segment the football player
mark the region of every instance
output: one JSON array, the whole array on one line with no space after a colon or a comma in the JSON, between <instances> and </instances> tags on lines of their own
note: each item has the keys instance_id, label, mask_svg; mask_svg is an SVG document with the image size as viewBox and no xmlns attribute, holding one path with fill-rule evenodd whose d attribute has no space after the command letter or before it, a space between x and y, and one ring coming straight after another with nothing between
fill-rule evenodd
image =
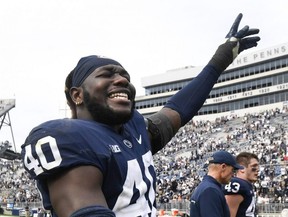
<instances>
[{"instance_id":1,"label":"football player","mask_svg":"<svg viewBox=\"0 0 288 217\"><path fill-rule=\"evenodd\" d=\"M255 195L253 183L258 180L259 166L259 160L257 155L253 153L246 152L242 152L236 156L236 160L238 164L242 165L245 169L241 169L236 172L236 176L231 179L230 183L224 186L224 192L227 203L229 207L230 213L230 217L242 217L246 216L251 217L257 216L255 215L256 201L256 195Z\"/></svg>"},{"instance_id":2,"label":"football player","mask_svg":"<svg viewBox=\"0 0 288 217\"><path fill-rule=\"evenodd\" d=\"M45 209L51 210L52 215L61 217L100 216L115 216L119 217L136 216L156 216L155 191L156 180L152 155L164 147L180 128L190 121L202 106L221 73L229 66L237 55L244 50L256 46L260 38L254 35L259 33L259 29L250 29L247 25L238 32L238 26L243 15L239 14L227 36L226 40L217 50L202 72L185 87L171 98L161 110L146 119L134 109L136 91L130 80L130 75L120 63L112 59L93 55L81 58L74 69L69 74L65 83L65 92L68 104L72 112L72 118L47 121L31 130L22 147L22 157L25 168L36 182L42 196Z\"/></svg>"},{"instance_id":3,"label":"football player","mask_svg":"<svg viewBox=\"0 0 288 217\"><path fill-rule=\"evenodd\" d=\"M225 199L225 196L222 190L222 184L227 184L231 179L235 170L243 169L243 166L237 164L235 157L230 153L224 150L219 150L221 151L214 152L212 156L208 158L208 171L201 182L194 191L191 197L190 210L190 217L229 217L230 215L229 209Z\"/></svg>"}]
</instances>

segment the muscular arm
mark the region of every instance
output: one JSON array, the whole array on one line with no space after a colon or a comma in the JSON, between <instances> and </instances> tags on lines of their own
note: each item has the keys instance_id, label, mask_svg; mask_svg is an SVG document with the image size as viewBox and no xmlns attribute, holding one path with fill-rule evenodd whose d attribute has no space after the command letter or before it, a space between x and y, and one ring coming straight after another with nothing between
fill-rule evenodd
<instances>
[{"instance_id":1,"label":"muscular arm","mask_svg":"<svg viewBox=\"0 0 288 217\"><path fill-rule=\"evenodd\" d=\"M74 212L82 208L90 206L99 205L107 208L107 204L101 188L103 178L102 174L99 169L93 166L80 166L60 174L51 179L47 180L51 202L53 207L55 211L59 217L69 217Z\"/></svg>"},{"instance_id":2,"label":"muscular arm","mask_svg":"<svg viewBox=\"0 0 288 217\"><path fill-rule=\"evenodd\" d=\"M236 216L238 209L238 208L240 204L243 200L244 199L243 196L239 195L225 195L226 201L228 205L230 212L230 217L236 217Z\"/></svg>"}]
</instances>

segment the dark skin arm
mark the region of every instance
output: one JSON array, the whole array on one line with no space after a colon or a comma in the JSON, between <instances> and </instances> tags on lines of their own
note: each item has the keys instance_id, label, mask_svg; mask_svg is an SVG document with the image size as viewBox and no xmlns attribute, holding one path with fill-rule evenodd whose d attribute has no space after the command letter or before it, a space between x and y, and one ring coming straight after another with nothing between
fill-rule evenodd
<instances>
[{"instance_id":1,"label":"dark skin arm","mask_svg":"<svg viewBox=\"0 0 288 217\"><path fill-rule=\"evenodd\" d=\"M79 166L81 167L76 167L58 175L52 178L47 181L51 202L55 212L56 212L59 217L69 217L72 213L81 208L93 205L100 205L106 207L108 207L104 196L101 188L102 184L103 178L101 171L96 167L92 166Z\"/></svg>"}]
</instances>

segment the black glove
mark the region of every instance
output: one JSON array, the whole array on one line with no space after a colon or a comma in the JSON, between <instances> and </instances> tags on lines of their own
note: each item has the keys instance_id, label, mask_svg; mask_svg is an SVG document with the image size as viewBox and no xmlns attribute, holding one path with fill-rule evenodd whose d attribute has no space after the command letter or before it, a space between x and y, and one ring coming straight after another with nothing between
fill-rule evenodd
<instances>
[{"instance_id":1,"label":"black glove","mask_svg":"<svg viewBox=\"0 0 288 217\"><path fill-rule=\"evenodd\" d=\"M212 65L221 72L225 70L233 61L238 55L238 54L244 50L257 46L257 42L261 39L257 36L250 37L246 37L252 35L259 33L259 29L250 29L247 25L242 28L242 29L238 31L238 28L243 15L240 13L235 20L229 32L226 36L226 40L227 39L225 43L219 46L216 52L208 64Z\"/></svg>"}]
</instances>

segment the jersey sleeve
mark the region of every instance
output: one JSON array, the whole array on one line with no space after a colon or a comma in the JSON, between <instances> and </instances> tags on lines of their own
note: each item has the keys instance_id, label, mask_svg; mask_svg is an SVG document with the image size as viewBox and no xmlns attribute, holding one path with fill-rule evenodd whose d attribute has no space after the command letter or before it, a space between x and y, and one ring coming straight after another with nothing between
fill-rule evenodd
<instances>
[{"instance_id":1,"label":"jersey sleeve","mask_svg":"<svg viewBox=\"0 0 288 217\"><path fill-rule=\"evenodd\" d=\"M242 180L237 179L233 178L235 179L231 179L231 180L228 184L224 185L223 186L223 191L225 195L235 195L242 194L243 190L245 187L243 182L240 181Z\"/></svg>"},{"instance_id":2,"label":"jersey sleeve","mask_svg":"<svg viewBox=\"0 0 288 217\"><path fill-rule=\"evenodd\" d=\"M85 132L79 125L75 124L75 120L64 119L55 121L47 122L33 129L22 146L21 154L25 169L28 171L32 178L37 179L45 178L49 175L58 173L66 169L82 165L93 165L97 167L102 171L105 171L105 166L110 156L110 151L108 147L99 145L96 153L92 147L97 143L97 138L90 138L91 136L89 132Z\"/></svg>"}]
</instances>

